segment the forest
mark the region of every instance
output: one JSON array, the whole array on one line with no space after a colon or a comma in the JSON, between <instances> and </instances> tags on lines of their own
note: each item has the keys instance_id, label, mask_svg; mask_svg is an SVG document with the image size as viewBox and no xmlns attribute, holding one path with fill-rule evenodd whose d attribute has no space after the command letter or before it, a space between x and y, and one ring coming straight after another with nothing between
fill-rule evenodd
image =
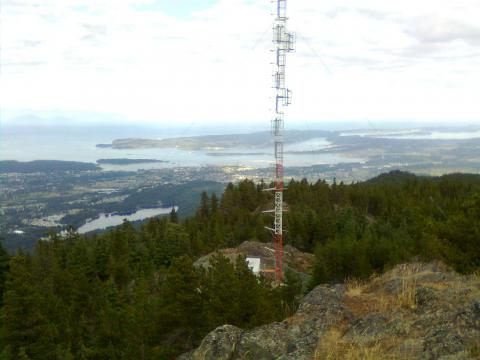
<instances>
[{"instance_id":1,"label":"forest","mask_svg":"<svg viewBox=\"0 0 480 360\"><path fill-rule=\"evenodd\" d=\"M137 228L126 222L114 230L92 236L81 236L72 230L65 236L51 234L49 241L39 241L34 251L29 253L20 251L12 255L0 248L1 342L1 359L170 359L195 347L208 332L225 323L250 328L285 318L294 311L302 294L320 283L338 283L350 278L366 278L402 262L440 260L461 273L477 272L480 268L480 175L452 174L439 177L426 177L395 171L364 182L348 184L291 180L287 183L285 225L288 230L285 241L303 251L316 254L310 283L304 288L295 274L285 273L285 286L274 287L264 278L257 278L242 260L235 266L220 254L213 257L208 268L193 266L196 259L217 249L236 246L247 240L272 241L272 236L265 228L273 219L262 211L270 208L272 194L263 190L271 184L246 180L227 186L222 195L203 193L194 216L181 220L175 212L164 218L154 218Z\"/></svg>"}]
</instances>

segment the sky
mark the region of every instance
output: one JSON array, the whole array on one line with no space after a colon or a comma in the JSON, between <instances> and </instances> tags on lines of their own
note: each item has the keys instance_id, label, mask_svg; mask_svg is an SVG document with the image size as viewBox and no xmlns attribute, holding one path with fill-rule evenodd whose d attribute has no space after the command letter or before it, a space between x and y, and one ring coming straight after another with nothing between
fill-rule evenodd
<instances>
[{"instance_id":1,"label":"sky","mask_svg":"<svg viewBox=\"0 0 480 360\"><path fill-rule=\"evenodd\" d=\"M272 84L273 62L271 35L274 5L266 0L0 0L0 121L7 123L21 122L25 118L41 123L57 117L63 121L149 123L153 124L202 122L215 124L260 123L271 119L274 105ZM411 121L428 124L448 122L480 123L480 0L289 0L288 5L289 29L297 34L297 50L287 57L287 85L293 92L292 105L287 109L286 123L309 123L356 121L374 123Z\"/></svg>"}]
</instances>

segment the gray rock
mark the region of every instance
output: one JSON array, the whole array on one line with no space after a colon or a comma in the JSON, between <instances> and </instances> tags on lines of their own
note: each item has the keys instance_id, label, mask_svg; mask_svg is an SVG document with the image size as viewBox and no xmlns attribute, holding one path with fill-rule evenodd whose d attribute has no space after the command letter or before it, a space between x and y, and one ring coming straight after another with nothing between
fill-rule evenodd
<instances>
[{"instance_id":1,"label":"gray rock","mask_svg":"<svg viewBox=\"0 0 480 360\"><path fill-rule=\"evenodd\" d=\"M317 287L302 300L296 314L291 320L273 324L246 331L242 334L236 355L233 359L264 359L309 360L313 358L321 333L325 331L333 324L338 323L347 316L342 303L345 290L344 285L330 286L323 285Z\"/></svg>"},{"instance_id":2,"label":"gray rock","mask_svg":"<svg viewBox=\"0 0 480 360\"><path fill-rule=\"evenodd\" d=\"M452 355L446 355L439 357L439 359L437 360L474 360L474 359L470 354L470 352L466 351L462 351Z\"/></svg>"},{"instance_id":3,"label":"gray rock","mask_svg":"<svg viewBox=\"0 0 480 360\"><path fill-rule=\"evenodd\" d=\"M345 291L346 289L344 285L340 284L332 286L326 285L321 285L316 287L308 294L301 301L297 312L300 314L304 313L308 313L313 311L317 311L333 310L335 309L340 310Z\"/></svg>"},{"instance_id":4,"label":"gray rock","mask_svg":"<svg viewBox=\"0 0 480 360\"><path fill-rule=\"evenodd\" d=\"M426 337L424 343L424 352L427 359L437 359L445 355L454 355L465 350L465 343L463 337L458 334L449 326L441 326L433 329Z\"/></svg>"},{"instance_id":5,"label":"gray rock","mask_svg":"<svg viewBox=\"0 0 480 360\"><path fill-rule=\"evenodd\" d=\"M480 301L474 301L474 302L459 310L455 315L455 324L458 326L471 328L480 331Z\"/></svg>"},{"instance_id":6,"label":"gray rock","mask_svg":"<svg viewBox=\"0 0 480 360\"><path fill-rule=\"evenodd\" d=\"M417 286L416 288L415 295L415 303L419 306L423 308L427 307L431 304L434 303L437 298L437 296L434 290L428 287L421 286Z\"/></svg>"},{"instance_id":7,"label":"gray rock","mask_svg":"<svg viewBox=\"0 0 480 360\"><path fill-rule=\"evenodd\" d=\"M338 323L348 317L342 304L345 288L342 284L335 286L320 286L316 288L302 300L296 315L289 321L279 322L244 331L233 326L227 325L217 328L206 337L197 349L180 357L181 360L208 360L212 359L229 360L243 359L268 360L278 359L289 360L312 360L318 343L320 334L326 330L332 325Z\"/></svg>"},{"instance_id":8,"label":"gray rock","mask_svg":"<svg viewBox=\"0 0 480 360\"><path fill-rule=\"evenodd\" d=\"M380 333L384 333L386 328L387 320L384 315L377 313L373 313L375 314L370 314L363 318L358 320L354 321L352 325L345 335L346 338L351 338L356 336L369 337L375 336Z\"/></svg>"},{"instance_id":9,"label":"gray rock","mask_svg":"<svg viewBox=\"0 0 480 360\"><path fill-rule=\"evenodd\" d=\"M402 359L453 360L464 360L477 358L480 347L480 303L479 298L480 282L475 278L468 279L451 272L439 264L415 264L413 271L405 265L393 269L385 275L374 279L357 293L346 296L346 287L342 285L320 285L303 298L296 313L286 320L248 330L243 330L227 325L217 328L205 338L197 349L179 358L183 360L275 360L312 360L319 343L330 348L339 344L338 355L350 347L355 350L383 344L382 351ZM416 308L401 307L396 301L405 289L405 280L410 287L414 283ZM388 302L381 303L376 301L376 296L385 296ZM441 286L431 285L439 281ZM408 274L407 280L402 276Z\"/></svg>"},{"instance_id":10,"label":"gray rock","mask_svg":"<svg viewBox=\"0 0 480 360\"><path fill-rule=\"evenodd\" d=\"M207 335L197 349L178 358L180 360L227 360L231 359L236 349L237 343L242 331L242 330L234 326L229 325L225 325L219 327Z\"/></svg>"},{"instance_id":11,"label":"gray rock","mask_svg":"<svg viewBox=\"0 0 480 360\"><path fill-rule=\"evenodd\" d=\"M287 345L289 341L287 333L287 324L281 323L274 323L269 325L253 329L249 331L245 331L240 339L234 359L253 359L264 360L276 359L287 351Z\"/></svg>"},{"instance_id":12,"label":"gray rock","mask_svg":"<svg viewBox=\"0 0 480 360\"><path fill-rule=\"evenodd\" d=\"M415 279L417 282L430 283L443 283L447 281L451 281L455 280L456 276L456 275L452 273L436 272L427 273L422 273L415 275Z\"/></svg>"},{"instance_id":13,"label":"gray rock","mask_svg":"<svg viewBox=\"0 0 480 360\"><path fill-rule=\"evenodd\" d=\"M421 359L423 352L423 339L407 339L399 345L393 349L392 353L397 356L401 359Z\"/></svg>"}]
</instances>

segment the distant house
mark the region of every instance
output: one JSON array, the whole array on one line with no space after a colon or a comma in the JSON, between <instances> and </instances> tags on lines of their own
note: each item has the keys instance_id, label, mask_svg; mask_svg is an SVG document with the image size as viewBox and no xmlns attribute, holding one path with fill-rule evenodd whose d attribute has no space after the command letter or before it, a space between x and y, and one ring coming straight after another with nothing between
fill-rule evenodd
<instances>
[{"instance_id":1,"label":"distant house","mask_svg":"<svg viewBox=\"0 0 480 360\"><path fill-rule=\"evenodd\" d=\"M246 261L248 266L253 273L258 276L260 274L261 264L261 258L259 257L246 257Z\"/></svg>"}]
</instances>

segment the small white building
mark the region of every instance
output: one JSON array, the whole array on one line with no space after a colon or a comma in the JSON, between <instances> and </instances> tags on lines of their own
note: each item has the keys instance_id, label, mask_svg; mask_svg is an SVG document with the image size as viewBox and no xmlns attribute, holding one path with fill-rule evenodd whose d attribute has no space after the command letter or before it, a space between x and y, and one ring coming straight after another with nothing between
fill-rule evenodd
<instances>
[{"instance_id":1,"label":"small white building","mask_svg":"<svg viewBox=\"0 0 480 360\"><path fill-rule=\"evenodd\" d=\"M261 258L259 257L246 257L246 259L247 265L254 274L258 276L260 274L261 264Z\"/></svg>"}]
</instances>

